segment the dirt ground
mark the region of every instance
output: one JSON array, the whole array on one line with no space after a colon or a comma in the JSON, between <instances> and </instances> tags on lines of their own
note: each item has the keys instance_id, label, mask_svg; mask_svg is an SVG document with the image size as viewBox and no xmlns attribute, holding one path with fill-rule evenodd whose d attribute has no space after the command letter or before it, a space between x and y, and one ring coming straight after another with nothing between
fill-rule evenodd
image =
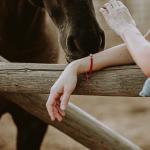
<instances>
[{"instance_id":1,"label":"dirt ground","mask_svg":"<svg viewBox=\"0 0 150 150\"><path fill-rule=\"evenodd\" d=\"M111 128L120 133L134 142L140 146L145 150L150 150L150 136L149 132L150 128L150 98L134 98L112 97L103 97L71 96L71 102L72 102L91 114ZM68 137L57 130L50 126L47 132L42 145L41 150L86 150L86 148L81 145ZM16 134L16 128L9 114L4 114L0 121L0 150L15 150ZM143 0L142 3L146 4L141 6L141 5L140 0L135 2L134 0L123 0L133 11L133 15L138 18L135 18L138 23L140 29L144 32L148 29L148 21L147 24L141 23L146 17L150 17L146 12L142 14L138 15L138 13L141 13L143 9L149 11L150 1L148 0ZM108 28L105 24L102 24L106 34L106 42L108 47L118 44L121 40L110 30ZM98 7L107 0L95 0L94 3L96 7L96 12L98 12ZM61 51L60 58L60 63L64 62L63 54ZM105 22L101 20L100 15L98 15L99 22ZM140 5L140 7L138 6L136 5ZM132 81L135 82L137 81Z\"/></svg>"}]
</instances>

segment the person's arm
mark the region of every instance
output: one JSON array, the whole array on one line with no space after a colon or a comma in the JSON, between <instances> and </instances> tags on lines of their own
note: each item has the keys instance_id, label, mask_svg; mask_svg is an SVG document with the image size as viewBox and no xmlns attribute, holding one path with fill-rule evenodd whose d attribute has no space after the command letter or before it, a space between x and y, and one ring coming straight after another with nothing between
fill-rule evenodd
<instances>
[{"instance_id":1,"label":"person's arm","mask_svg":"<svg viewBox=\"0 0 150 150\"><path fill-rule=\"evenodd\" d=\"M130 54L129 53L125 44L121 44L121 45L116 46L100 52L93 55L94 64L93 65L93 71L100 70L107 67L121 65L133 64L134 62ZM80 59L73 62L72 63L75 67L75 65L77 66L77 70L78 74L85 73L88 71L89 71L89 66L90 60L89 62L89 57L85 57L85 58Z\"/></svg>"},{"instance_id":2,"label":"person's arm","mask_svg":"<svg viewBox=\"0 0 150 150\"><path fill-rule=\"evenodd\" d=\"M135 22L129 12L127 8L122 2L115 0L110 0L109 2L105 4L103 8L100 9L105 19L108 24L124 41L125 42L132 57L136 63L141 69L145 74L146 76L150 76L150 66L149 68L150 62L150 44L144 37L136 27Z\"/></svg>"},{"instance_id":3,"label":"person's arm","mask_svg":"<svg viewBox=\"0 0 150 150\"><path fill-rule=\"evenodd\" d=\"M143 36L136 27L130 27L130 28L126 30L127 31L123 33L123 36L124 40L126 43L129 51L136 63L142 70L147 77L150 77L150 44Z\"/></svg>"},{"instance_id":4,"label":"person's arm","mask_svg":"<svg viewBox=\"0 0 150 150\"><path fill-rule=\"evenodd\" d=\"M67 107L69 100L70 96L74 90L76 86L77 82L77 75L81 73L87 72L89 69L89 57L85 57L85 58L80 59L72 62L67 66L58 79L55 83L51 88L50 93L48 100L46 104L47 109L52 121L54 121L56 118L58 121L62 121L63 117L65 116L65 112L64 111ZM106 67L113 66L117 65L130 64L134 63L133 60L128 52L127 48L125 44L123 44L100 52L93 55L94 62L93 67L93 71L99 70L104 68Z\"/></svg>"},{"instance_id":5,"label":"person's arm","mask_svg":"<svg viewBox=\"0 0 150 150\"><path fill-rule=\"evenodd\" d=\"M58 121L62 121L63 117L65 116L65 112L64 111L67 107L69 100L70 96L74 90L76 86L77 80L77 75L81 73L87 72L89 68L89 57L87 57L77 60L74 61L67 66L58 79L52 87L50 93L48 100L46 104L47 109L52 121L54 121L56 118ZM93 55L94 59L93 71L100 70L107 67L112 66L122 65L129 64L133 64L134 62L128 51L128 50L125 44L121 44L121 45L108 49ZM150 33L149 31L146 35L146 38L150 40Z\"/></svg>"},{"instance_id":6,"label":"person's arm","mask_svg":"<svg viewBox=\"0 0 150 150\"><path fill-rule=\"evenodd\" d=\"M110 2L112 3L107 3L105 6L106 8L102 10L106 20L108 21L111 27L115 30L118 35L122 36L123 40L127 43L127 48L125 44L111 48L102 52L100 52L96 54L94 54L93 59L94 57L94 62L93 71L102 69L106 67L120 65L130 64L134 63L134 61L138 64L145 73L146 75L150 74L146 71L148 71L147 67L148 59L147 61L148 55L144 61L145 54L149 55L148 48L144 48L146 47L148 42L144 40L141 34L133 29L131 32L133 35L129 33L124 33L128 28L128 23L133 26L135 27L135 23L131 16L126 7L122 6L122 3L115 0L114 0ZM80 59L73 62L69 64L52 87L50 93L50 95L46 104L48 112L52 120L58 119L56 120L61 121L65 115L64 111L66 108L69 101L69 98L76 86L77 80L77 74L83 73L88 71L89 69L89 57L85 57L85 58ZM125 10L119 14L117 14L117 11L115 16L113 16L115 9L110 14L109 11L112 11L112 5L114 9L116 6L118 10L122 11L122 7ZM130 56L129 52L131 53L132 57ZM118 19L116 20L114 22L114 19ZM114 17L113 19L110 17ZM141 59L141 55L142 53L142 57ZM130 38L130 40L127 39ZM132 42L129 41L131 40Z\"/></svg>"}]
</instances>

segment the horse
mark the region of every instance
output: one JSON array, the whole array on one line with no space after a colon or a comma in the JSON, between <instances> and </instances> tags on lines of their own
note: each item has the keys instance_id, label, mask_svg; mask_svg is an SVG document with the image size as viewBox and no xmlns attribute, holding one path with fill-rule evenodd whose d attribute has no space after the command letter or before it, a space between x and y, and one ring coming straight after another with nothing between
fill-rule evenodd
<instances>
[{"instance_id":1,"label":"horse","mask_svg":"<svg viewBox=\"0 0 150 150\"><path fill-rule=\"evenodd\" d=\"M66 56L66 60L69 62L87 56L91 53L95 53L99 51L104 49L105 41L105 37L104 32L101 28L97 22L94 8L92 0L10 0L1 0L0 3L0 55L5 58L11 62L18 62L41 63L57 63L58 56L60 47L64 50ZM0 96L0 116L7 112L11 114L15 124L16 124L18 130L17 141L17 150L39 150L44 136L47 129L48 125L43 122L37 118L26 112L20 108L15 104L11 103L8 99Z\"/></svg>"}]
</instances>

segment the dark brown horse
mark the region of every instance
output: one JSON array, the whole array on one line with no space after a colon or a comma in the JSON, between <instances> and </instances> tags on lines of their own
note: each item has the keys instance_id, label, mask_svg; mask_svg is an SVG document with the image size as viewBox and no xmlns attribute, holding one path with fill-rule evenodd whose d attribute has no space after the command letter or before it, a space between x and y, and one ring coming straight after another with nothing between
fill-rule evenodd
<instances>
[{"instance_id":1,"label":"dark brown horse","mask_svg":"<svg viewBox=\"0 0 150 150\"><path fill-rule=\"evenodd\" d=\"M71 61L88 55L104 48L104 34L96 21L94 9L93 5L92 0L1 0L0 3L0 55L12 62L23 62L46 63L57 63L58 52L59 50L58 41L64 50L68 61ZM14 104L10 103L9 100L5 99L1 97L0 102L0 115L8 111L12 116L15 123L18 129L17 150L39 150L42 140L47 128L47 125L38 119L27 113L20 108ZM57 31L48 17L47 18L48 14L58 29L58 33Z\"/></svg>"}]
</instances>

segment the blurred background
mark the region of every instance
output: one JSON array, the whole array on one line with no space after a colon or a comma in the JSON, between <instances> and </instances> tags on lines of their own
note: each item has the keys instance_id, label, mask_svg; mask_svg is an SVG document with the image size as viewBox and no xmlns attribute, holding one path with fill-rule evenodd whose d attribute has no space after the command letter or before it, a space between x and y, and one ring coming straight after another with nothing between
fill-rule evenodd
<instances>
[{"instance_id":1,"label":"blurred background","mask_svg":"<svg viewBox=\"0 0 150 150\"><path fill-rule=\"evenodd\" d=\"M149 132L150 128L150 98L132 98L114 97L110 97L76 96L71 96L71 102L72 102L91 114L104 123L108 126L120 133L134 142L140 146L145 150L150 150L150 141L149 143L150 136ZM41 150L86 150L86 148L81 145L62 133L53 128L50 125L48 131L43 142ZM150 27L150 0L122 0L129 9L136 22L138 27L144 35ZM16 128L9 114L5 114L0 121L0 150L15 150ZM98 10L101 6L109 0L94 0L94 4L98 21L104 30L106 35L106 48L108 48L122 43L121 39L111 30L109 29L100 13L99 14ZM60 52L59 63L65 63L64 54L62 50Z\"/></svg>"}]
</instances>

